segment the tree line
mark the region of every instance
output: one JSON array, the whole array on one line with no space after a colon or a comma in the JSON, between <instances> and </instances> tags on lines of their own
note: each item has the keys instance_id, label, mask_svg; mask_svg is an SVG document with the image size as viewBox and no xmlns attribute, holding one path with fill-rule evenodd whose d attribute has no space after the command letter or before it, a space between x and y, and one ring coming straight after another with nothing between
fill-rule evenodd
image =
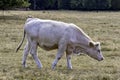
<instances>
[{"instance_id":1,"label":"tree line","mask_svg":"<svg viewBox=\"0 0 120 80\"><path fill-rule=\"evenodd\" d=\"M0 0L0 9L2 10L6 10L18 8L24 8L29 7L31 3L28 2L28 0Z\"/></svg>"},{"instance_id":2,"label":"tree line","mask_svg":"<svg viewBox=\"0 0 120 80\"><path fill-rule=\"evenodd\" d=\"M33 10L58 10L62 9L71 10L120 10L120 0L0 0L0 9L7 9L22 8L29 8Z\"/></svg>"}]
</instances>

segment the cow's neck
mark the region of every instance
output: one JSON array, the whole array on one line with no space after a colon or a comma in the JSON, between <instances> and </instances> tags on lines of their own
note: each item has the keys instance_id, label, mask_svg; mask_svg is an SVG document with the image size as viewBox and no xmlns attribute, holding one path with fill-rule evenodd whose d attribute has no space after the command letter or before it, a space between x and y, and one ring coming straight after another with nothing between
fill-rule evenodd
<instances>
[{"instance_id":1,"label":"cow's neck","mask_svg":"<svg viewBox=\"0 0 120 80\"><path fill-rule=\"evenodd\" d=\"M75 29L74 33L73 37L74 35L75 41L75 42L80 44L83 45L87 46L88 45L90 41L92 41L90 37L85 33L84 32L83 30L78 28L79 29Z\"/></svg>"}]
</instances>

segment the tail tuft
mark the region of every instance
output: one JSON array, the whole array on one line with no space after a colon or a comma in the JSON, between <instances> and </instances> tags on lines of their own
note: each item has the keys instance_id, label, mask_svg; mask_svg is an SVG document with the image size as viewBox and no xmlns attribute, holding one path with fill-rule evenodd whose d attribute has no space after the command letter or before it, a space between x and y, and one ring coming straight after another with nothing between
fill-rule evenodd
<instances>
[{"instance_id":1,"label":"tail tuft","mask_svg":"<svg viewBox=\"0 0 120 80\"><path fill-rule=\"evenodd\" d=\"M20 47L19 46L16 50L16 54L17 53Z\"/></svg>"}]
</instances>

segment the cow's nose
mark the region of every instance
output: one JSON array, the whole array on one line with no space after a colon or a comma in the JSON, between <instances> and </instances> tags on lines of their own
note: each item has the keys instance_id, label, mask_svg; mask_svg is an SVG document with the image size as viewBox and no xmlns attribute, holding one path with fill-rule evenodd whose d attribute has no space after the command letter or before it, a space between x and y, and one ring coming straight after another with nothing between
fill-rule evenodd
<instances>
[{"instance_id":1,"label":"cow's nose","mask_svg":"<svg viewBox=\"0 0 120 80\"><path fill-rule=\"evenodd\" d=\"M103 56L101 59L102 60L104 60Z\"/></svg>"}]
</instances>

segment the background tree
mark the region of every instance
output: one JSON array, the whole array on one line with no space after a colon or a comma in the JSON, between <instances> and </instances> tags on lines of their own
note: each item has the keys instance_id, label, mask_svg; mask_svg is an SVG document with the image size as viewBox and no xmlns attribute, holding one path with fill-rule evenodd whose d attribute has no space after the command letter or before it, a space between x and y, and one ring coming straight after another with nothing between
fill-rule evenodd
<instances>
[{"instance_id":1,"label":"background tree","mask_svg":"<svg viewBox=\"0 0 120 80\"><path fill-rule=\"evenodd\" d=\"M34 10L44 10L53 9L57 9L58 5L57 7L57 0L30 0L29 2L31 3L30 8Z\"/></svg>"},{"instance_id":2,"label":"background tree","mask_svg":"<svg viewBox=\"0 0 120 80\"><path fill-rule=\"evenodd\" d=\"M118 10L120 10L120 0L112 0L111 3L111 9Z\"/></svg>"},{"instance_id":3,"label":"background tree","mask_svg":"<svg viewBox=\"0 0 120 80\"><path fill-rule=\"evenodd\" d=\"M101 10L110 9L111 5L111 0L96 0L96 5L97 9Z\"/></svg>"},{"instance_id":4,"label":"background tree","mask_svg":"<svg viewBox=\"0 0 120 80\"><path fill-rule=\"evenodd\" d=\"M31 4L27 2L29 1L27 0L0 0L0 9L4 9L3 10L17 8L27 7Z\"/></svg>"},{"instance_id":5,"label":"background tree","mask_svg":"<svg viewBox=\"0 0 120 80\"><path fill-rule=\"evenodd\" d=\"M58 9L70 9L70 0L58 0Z\"/></svg>"},{"instance_id":6,"label":"background tree","mask_svg":"<svg viewBox=\"0 0 120 80\"><path fill-rule=\"evenodd\" d=\"M84 2L83 1L85 0L71 0L70 3L70 9L76 9L74 10L84 9Z\"/></svg>"},{"instance_id":7,"label":"background tree","mask_svg":"<svg viewBox=\"0 0 120 80\"><path fill-rule=\"evenodd\" d=\"M28 0L0 0L0 9L4 9L3 10L7 9L22 8L28 7L33 10L48 10L55 9L53 10L60 9L66 9L70 10L68 9L77 10L110 10L108 9L116 10L120 10L120 0L29 0L29 3Z\"/></svg>"}]
</instances>

